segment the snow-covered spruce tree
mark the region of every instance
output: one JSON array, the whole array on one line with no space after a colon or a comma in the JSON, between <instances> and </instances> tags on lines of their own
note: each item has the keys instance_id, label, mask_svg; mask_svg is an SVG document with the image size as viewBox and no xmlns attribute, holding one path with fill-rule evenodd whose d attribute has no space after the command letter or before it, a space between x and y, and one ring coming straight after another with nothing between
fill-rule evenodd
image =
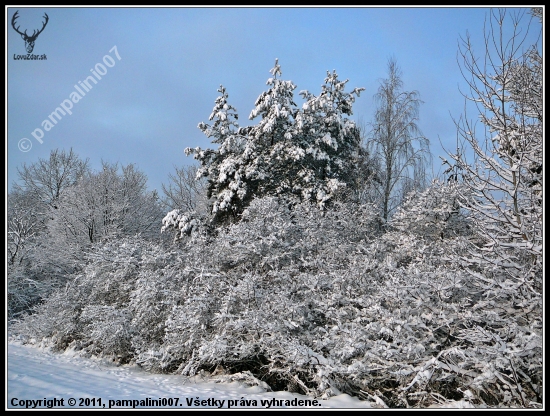
<instances>
[{"instance_id":1,"label":"snow-covered spruce tree","mask_svg":"<svg viewBox=\"0 0 550 416\"><path fill-rule=\"evenodd\" d=\"M360 145L359 135L354 123L346 117L352 114L352 104L363 89L359 87L348 93L344 91L347 81L340 81L336 72L328 73L321 94L317 97L306 91L301 92L306 101L301 109L297 108L293 97L294 83L278 78L283 74L277 59L270 72L273 76L266 81L270 88L259 96L250 115L251 120L260 117L259 124L239 129L234 108L227 104L227 94L222 86L219 91L223 94L217 100L210 119L216 119L212 127L201 122L198 127L220 147L216 150L186 149L187 154L192 154L202 164L198 174L208 176L208 194L213 197L212 212L215 219L236 218L254 197L277 196L289 199L291 204L303 201L313 202L322 207L336 196L345 186L354 182L351 174L353 158Z\"/></svg>"},{"instance_id":2,"label":"snow-covered spruce tree","mask_svg":"<svg viewBox=\"0 0 550 416\"><path fill-rule=\"evenodd\" d=\"M296 85L290 81L277 78L283 75L277 58L274 67L270 71L272 77L265 83L271 87L260 94L255 103L255 107L248 116L251 121L260 116L258 124L246 129L247 141L245 156L248 160L247 169L250 177L255 183L255 195L259 197L266 195L295 195L296 191L294 181L298 179L295 173L295 165L301 156L294 139L295 117L298 110L294 101L294 92Z\"/></svg>"},{"instance_id":3,"label":"snow-covered spruce tree","mask_svg":"<svg viewBox=\"0 0 550 416\"><path fill-rule=\"evenodd\" d=\"M239 130L237 110L227 102L228 96L225 87L221 86L218 90L222 95L217 98L209 120L215 120L212 125L201 122L198 126L208 138L213 138L212 143L217 144L218 149L185 148L186 155L193 154L195 159L199 161L201 165L197 172L197 178L207 177L207 198L211 199L211 213L216 217L221 218L225 216L234 217L242 208L252 194L249 188L243 155L246 139Z\"/></svg>"},{"instance_id":4,"label":"snow-covered spruce tree","mask_svg":"<svg viewBox=\"0 0 550 416\"><path fill-rule=\"evenodd\" d=\"M327 76L324 81L320 95L316 96L307 91L299 92L306 101L296 116L296 140L302 153L302 159L298 159L300 167L297 174L300 179L299 188L302 194L302 200L316 203L323 208L326 202L333 201L338 194L346 191L350 193L356 182L354 170L358 167L354 163L362 158L360 134L355 122L346 117L352 115L352 106L356 99L365 88L355 88L350 92L344 91L348 80L340 81L335 70L331 73L327 70Z\"/></svg>"},{"instance_id":5,"label":"snow-covered spruce tree","mask_svg":"<svg viewBox=\"0 0 550 416\"><path fill-rule=\"evenodd\" d=\"M258 98L250 115L251 120L261 115L259 123L248 131L249 138L256 149L261 149L254 162L260 172L265 172L264 179L260 181L258 196L270 195L290 198L297 202L305 201L317 204L321 207L333 200L348 185L353 184L352 173L354 157L359 152L360 140L355 123L346 117L352 115L352 105L363 89L358 87L349 92L344 91L348 80L340 81L336 72L327 72L320 95L316 96L307 91L301 91L300 95L305 99L302 109L297 109L293 99L294 83L276 78L283 74L277 60L274 68L270 71L273 76L266 83L272 87Z\"/></svg>"}]
</instances>

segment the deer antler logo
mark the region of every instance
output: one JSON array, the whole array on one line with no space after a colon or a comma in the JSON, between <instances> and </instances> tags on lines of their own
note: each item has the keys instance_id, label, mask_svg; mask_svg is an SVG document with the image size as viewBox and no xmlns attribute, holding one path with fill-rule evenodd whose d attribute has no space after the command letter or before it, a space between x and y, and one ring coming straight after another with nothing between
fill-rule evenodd
<instances>
[{"instance_id":1,"label":"deer antler logo","mask_svg":"<svg viewBox=\"0 0 550 416\"><path fill-rule=\"evenodd\" d=\"M43 31L46 26L48 22L49 18L47 14L44 15L45 20L41 29L37 31L34 29L32 36L27 35L27 29L25 32L21 32L19 29L20 26L15 26L18 15L18 11L16 11L12 18L11 24L16 32L21 35L21 36L25 42L25 47L28 54L33 52L35 42L39 34Z\"/></svg>"}]
</instances>

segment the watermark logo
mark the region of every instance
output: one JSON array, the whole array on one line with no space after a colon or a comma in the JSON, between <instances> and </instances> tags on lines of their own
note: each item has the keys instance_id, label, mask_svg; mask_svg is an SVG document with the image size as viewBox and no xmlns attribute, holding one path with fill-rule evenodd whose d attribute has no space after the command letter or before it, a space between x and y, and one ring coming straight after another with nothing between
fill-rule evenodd
<instances>
[{"instance_id":1,"label":"watermark logo","mask_svg":"<svg viewBox=\"0 0 550 416\"><path fill-rule=\"evenodd\" d=\"M27 57L33 52L36 39L44 29L49 21L49 17L45 12L44 17L45 20L41 29L38 30L36 29L33 30L33 34L29 36L27 33L27 29L23 32L19 31L20 26L16 26L16 21L18 17L18 11L16 11L12 18L11 23L14 30L19 34L20 34L25 43L25 47L28 54L26 58L19 55L19 58L14 55L14 59L42 59L46 59L44 54L40 57L34 58Z\"/></svg>"},{"instance_id":2,"label":"watermark logo","mask_svg":"<svg viewBox=\"0 0 550 416\"><path fill-rule=\"evenodd\" d=\"M89 71L94 75L90 76L74 85L74 90L69 94L69 98L63 100L48 117L43 120L40 127L34 129L31 134L38 143L42 145L45 133L50 131L65 115L72 115L73 106L85 97L93 88L107 73L109 68L113 68L116 64L116 62L122 59L117 49L116 44L108 51L116 57L116 61L110 54L103 55L103 63L99 62ZM27 152L31 150L32 146L32 141L27 138L22 138L18 143L18 147L20 151Z\"/></svg>"}]
</instances>

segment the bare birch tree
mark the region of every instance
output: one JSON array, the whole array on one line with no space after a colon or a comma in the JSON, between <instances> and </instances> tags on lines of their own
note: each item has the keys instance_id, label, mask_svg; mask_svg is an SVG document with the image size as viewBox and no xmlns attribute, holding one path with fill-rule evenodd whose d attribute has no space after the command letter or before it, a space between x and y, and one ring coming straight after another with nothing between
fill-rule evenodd
<instances>
[{"instance_id":1,"label":"bare birch tree","mask_svg":"<svg viewBox=\"0 0 550 416\"><path fill-rule=\"evenodd\" d=\"M391 214L409 191L421 189L426 185L426 167L430 156L428 139L423 136L417 124L419 116L419 108L422 103L418 91L404 91L401 72L395 59L389 59L388 64L388 77L383 80L374 98L377 107L372 125L368 146L370 153L378 158L381 169L379 176L378 194L382 204L382 215L386 222Z\"/></svg>"}]
</instances>

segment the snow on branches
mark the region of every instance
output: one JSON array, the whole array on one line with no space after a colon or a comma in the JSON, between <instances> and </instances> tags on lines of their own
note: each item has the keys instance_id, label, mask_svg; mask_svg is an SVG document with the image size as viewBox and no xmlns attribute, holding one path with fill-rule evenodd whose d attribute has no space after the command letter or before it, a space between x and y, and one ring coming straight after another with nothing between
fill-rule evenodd
<instances>
[{"instance_id":1,"label":"snow on branches","mask_svg":"<svg viewBox=\"0 0 550 416\"><path fill-rule=\"evenodd\" d=\"M44 338L60 349L73 348L83 353L108 356L120 362L135 362L149 371L193 375L217 370L230 374L247 370L275 390L290 390L322 398L345 392L373 402L373 406L408 407L449 406L463 401L472 406L538 407L542 399L542 316L540 307L511 280L496 281L465 270L458 255L468 252L466 238L450 231L441 238L425 238L423 229L381 231L379 216L374 207L337 202L327 211L305 202L290 208L283 198L268 197L254 199L244 211L240 221L218 230L215 239L184 239L175 251L135 238L98 245L88 258L88 265L71 283L38 307L35 313L11 327L24 340ZM418 212L412 201L399 218L413 218ZM434 203L425 217L435 217L441 214Z\"/></svg>"},{"instance_id":2,"label":"snow on branches","mask_svg":"<svg viewBox=\"0 0 550 416\"><path fill-rule=\"evenodd\" d=\"M222 85L210 118L212 124L200 123L199 128L219 146L215 149L185 149L201 163L196 175L206 178L210 212L173 210L164 217L162 231L173 230L179 243L171 245L114 232L90 241L81 266L71 275L67 285L36 306L33 314L14 321L9 330L25 342L48 342L60 350L71 348L81 353L108 356L120 363L135 363L149 371L191 375L213 373L242 374L259 379L274 391L287 390L324 398L346 392L382 408L465 407L541 408L543 401L542 246L542 119L538 119L539 95L523 93L540 88L537 54L526 60L516 61L506 79L505 99L506 123L498 124L498 99L481 120L490 124L486 147L481 147L468 125L459 125L465 144L471 145L477 159L471 164L460 153L453 156L452 179L445 183L437 181L422 191L410 192L388 223L381 204L359 203L345 193L357 178L353 163L360 149L358 128L348 117L361 88L348 93L335 72L328 72L319 97L303 90L304 105L299 109L293 99L294 83L283 80L278 59L267 83L269 88L258 97L250 118L258 123L243 129ZM486 86L501 82L498 74L479 78ZM488 103L500 96L491 95L482 97ZM14 298L14 306L28 301Z\"/></svg>"},{"instance_id":3,"label":"snow on branches","mask_svg":"<svg viewBox=\"0 0 550 416\"><path fill-rule=\"evenodd\" d=\"M508 29L506 23L508 18L506 9L493 10L490 17L492 23L485 33L488 47L485 51L487 66L481 68L468 38L464 40L460 49L463 73L471 91L465 99L473 101L483 128L481 135L465 116L456 122L462 149L471 149L474 159L469 161L464 150L458 149L456 154L451 154L456 168L460 171L463 184L471 196L463 206L468 210L477 234L482 240L472 249L471 256L463 261L470 261L475 269L482 269L499 280L511 278L521 282L527 280L524 289L542 293L542 224L543 210L542 203L543 175L542 66L542 60L536 45L532 45L525 53L522 48L525 34L520 32L519 23L524 14L510 16L513 29L507 38ZM499 43L493 44L493 39L499 39Z\"/></svg>"},{"instance_id":4,"label":"snow on branches","mask_svg":"<svg viewBox=\"0 0 550 416\"><path fill-rule=\"evenodd\" d=\"M295 103L293 92L296 87L292 82L280 79L282 72L277 59L274 68L269 71L274 76L267 81L269 89L260 94L250 115L251 120L259 118L258 124L244 128L238 128L236 110L227 103L228 96L223 86L218 90L222 95L217 99L209 120L216 120L212 126L200 122L199 128L219 146L216 150L186 149L187 155L192 154L201 164L198 174L208 178L208 197L212 198L211 213L215 219L234 221L254 197L270 196L286 196L297 201L310 201L323 207L338 196L351 180L352 156L359 151L359 135L354 123L346 117L352 114L352 104L363 89L358 87L349 92L345 92L346 81L340 81L336 72L328 72L321 94L317 97L304 90L301 94L306 101L300 110Z\"/></svg>"}]
</instances>

